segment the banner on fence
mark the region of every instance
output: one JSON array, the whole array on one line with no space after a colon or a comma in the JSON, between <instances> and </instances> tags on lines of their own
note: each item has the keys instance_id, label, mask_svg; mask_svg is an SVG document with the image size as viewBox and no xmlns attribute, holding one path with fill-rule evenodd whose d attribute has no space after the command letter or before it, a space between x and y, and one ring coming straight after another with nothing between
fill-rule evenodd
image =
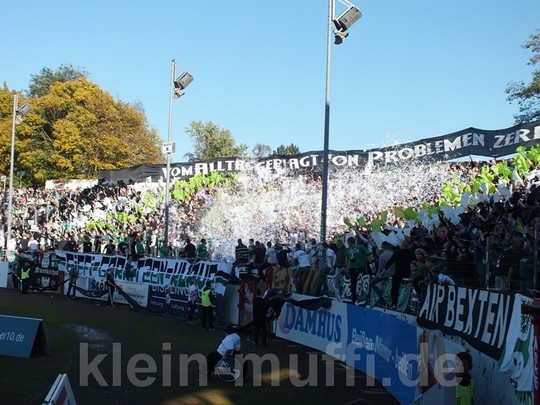
<instances>
[{"instance_id":1,"label":"banner on fence","mask_svg":"<svg viewBox=\"0 0 540 405\"><path fill-rule=\"evenodd\" d=\"M194 277L202 281L211 280L216 294L223 295L232 269L232 265L224 262L199 261L192 263L186 260L154 257L146 257L131 261L126 256L118 255L108 255L73 252L58 250L56 254L59 269L65 272L69 271L70 266L77 266L80 276L85 276L95 280L105 280L107 271L113 267L116 282L133 282L146 285L155 285L163 287L172 287L183 288L187 286L188 278Z\"/></svg>"},{"instance_id":2,"label":"banner on fence","mask_svg":"<svg viewBox=\"0 0 540 405\"><path fill-rule=\"evenodd\" d=\"M497 360L501 355L505 340L507 336L516 302L513 294L462 287L446 286L431 284L426 288L426 295L417 317L417 325L431 329L438 329L448 334L460 336L480 351Z\"/></svg>"},{"instance_id":3,"label":"banner on fence","mask_svg":"<svg viewBox=\"0 0 540 405\"><path fill-rule=\"evenodd\" d=\"M188 309L187 298L187 289L192 279L197 278L200 290L209 279L212 283L214 292L218 296L224 296L232 266L224 262L214 262L200 261L193 263L186 260L165 258L144 257L133 261L122 255L112 255L92 254L63 251L57 251L58 270L68 273L72 266L76 267L79 272L77 295L82 295L86 297L103 301L107 300L106 289L106 275L109 269L114 269L114 277L117 288L114 293L114 302L144 307L153 312L168 313L172 315L184 315Z\"/></svg>"},{"instance_id":4,"label":"banner on fence","mask_svg":"<svg viewBox=\"0 0 540 405\"><path fill-rule=\"evenodd\" d=\"M522 303L532 304L532 299L520 294L516 294L515 304L512 310L510 327L505 339L504 349L499 362L499 371L507 375L516 391L533 391L533 386L535 354L533 347L535 338L533 329L532 316L527 314L522 314Z\"/></svg>"}]
</instances>

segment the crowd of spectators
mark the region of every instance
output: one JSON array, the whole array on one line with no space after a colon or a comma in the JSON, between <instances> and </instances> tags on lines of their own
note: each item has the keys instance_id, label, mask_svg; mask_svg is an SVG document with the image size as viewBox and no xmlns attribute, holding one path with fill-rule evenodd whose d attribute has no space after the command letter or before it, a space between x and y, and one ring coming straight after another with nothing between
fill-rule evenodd
<instances>
[{"instance_id":1,"label":"crowd of spectators","mask_svg":"<svg viewBox=\"0 0 540 405\"><path fill-rule=\"evenodd\" d=\"M92 187L43 189L23 188L14 189L11 231L15 246L6 244L8 191L3 190L3 231L0 235L0 241L4 247L28 250L66 249L104 253L125 253L135 245L139 255L163 256L180 256L188 238L199 241L205 237L211 258L213 235L204 234L198 227L200 219L215 200L216 190L205 188L181 202L172 198L170 209L169 244L164 244L162 240L164 222L163 187L157 184L96 184ZM497 283L502 287L525 291L531 290L536 257L535 252L537 229L535 220L540 212L540 188L536 187L537 177L532 177L515 186L512 195L497 201L487 198L460 215L460 221L456 224L439 213L439 224L431 230L418 224L413 227L408 241L412 250L422 249L428 257L437 257L440 265L455 282L483 287ZM449 179L453 174L466 183L481 171L481 166L494 163L463 162L446 164ZM418 186L420 193L410 193L410 207L419 207L423 202L437 203L440 196L439 183L434 187L428 181ZM369 227L358 227L357 233L363 243L377 255L381 252L371 238ZM297 223L288 223L290 235L300 235L305 226L306 218L297 218ZM348 229L342 224L331 223L329 229L336 234L343 234ZM402 218L390 217L387 226L401 227L405 224ZM239 237L249 237L253 235L228 235L231 243ZM393 209L390 201L377 209ZM314 185L318 182L317 177L309 177ZM367 219L376 218L376 213L372 212ZM400 246L392 246L395 251Z\"/></svg>"}]
</instances>

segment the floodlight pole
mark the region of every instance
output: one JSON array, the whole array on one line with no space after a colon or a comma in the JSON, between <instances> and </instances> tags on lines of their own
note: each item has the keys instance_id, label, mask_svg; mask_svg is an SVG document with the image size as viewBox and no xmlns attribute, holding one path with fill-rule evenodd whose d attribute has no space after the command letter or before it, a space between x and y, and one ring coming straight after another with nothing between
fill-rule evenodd
<instances>
[{"instance_id":1,"label":"floodlight pole","mask_svg":"<svg viewBox=\"0 0 540 405\"><path fill-rule=\"evenodd\" d=\"M331 49L333 33L332 27L335 7L335 0L329 0L328 11L328 22L327 45L326 72L325 110L324 123L324 147L323 151L322 184L321 218L320 233L320 241L324 243L327 239L327 210L329 166L329 136L330 114L330 93L331 71Z\"/></svg>"},{"instance_id":2,"label":"floodlight pole","mask_svg":"<svg viewBox=\"0 0 540 405\"><path fill-rule=\"evenodd\" d=\"M167 154L166 169L165 208L164 214L165 218L164 231L164 239L163 243L166 245L163 251L166 252L166 256L169 256L169 216L170 194L170 177L171 151L168 147L166 154ZM174 58L171 63L171 70L170 93L169 105L168 128L168 143L172 143L172 125L173 103L173 99L175 92L175 88L174 84L176 73L176 63Z\"/></svg>"},{"instance_id":3,"label":"floodlight pole","mask_svg":"<svg viewBox=\"0 0 540 405\"><path fill-rule=\"evenodd\" d=\"M8 213L7 224L7 230L5 246L7 252L9 242L11 238L12 224L12 216L13 194L13 186L14 168L15 146L15 132L17 115L18 103L18 96L16 93L14 96L13 112L12 123L11 146L10 170L9 183Z\"/></svg>"}]
</instances>

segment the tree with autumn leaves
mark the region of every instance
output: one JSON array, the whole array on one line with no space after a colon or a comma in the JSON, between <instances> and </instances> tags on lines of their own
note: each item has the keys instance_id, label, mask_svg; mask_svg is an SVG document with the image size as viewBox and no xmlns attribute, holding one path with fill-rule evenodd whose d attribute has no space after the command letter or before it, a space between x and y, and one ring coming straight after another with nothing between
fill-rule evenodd
<instances>
[{"instance_id":1,"label":"tree with autumn leaves","mask_svg":"<svg viewBox=\"0 0 540 405\"><path fill-rule=\"evenodd\" d=\"M63 180L97 178L100 170L112 170L142 164L158 164L166 161L161 151L162 142L155 129L149 128L145 114L139 106L116 100L107 92L87 79L85 75L77 72L62 76L67 67L61 67L56 73L43 69L42 75L34 76L27 97L19 96L19 105L26 102L32 106L32 110L16 128L15 161L15 171L25 170L24 184L34 186L43 186L46 180L51 179ZM5 84L0 90L0 156L5 156L0 161L0 174L9 174L11 139L11 132L14 92Z\"/></svg>"}]
</instances>

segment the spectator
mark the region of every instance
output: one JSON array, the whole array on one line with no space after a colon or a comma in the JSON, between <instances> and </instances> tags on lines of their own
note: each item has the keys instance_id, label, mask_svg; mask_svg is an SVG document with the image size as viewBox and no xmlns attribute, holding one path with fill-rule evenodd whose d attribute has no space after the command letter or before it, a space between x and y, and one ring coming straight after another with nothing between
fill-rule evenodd
<instances>
[{"instance_id":1,"label":"spectator","mask_svg":"<svg viewBox=\"0 0 540 405\"><path fill-rule=\"evenodd\" d=\"M259 279L264 281L265 277L264 267L265 263L266 250L264 247L259 241L255 241L255 246L253 250L251 270L256 270Z\"/></svg>"},{"instance_id":2,"label":"spectator","mask_svg":"<svg viewBox=\"0 0 540 405\"><path fill-rule=\"evenodd\" d=\"M122 255L127 255L128 253L129 248L129 244L126 237L122 237L119 243L118 244L118 253L120 253Z\"/></svg>"},{"instance_id":3,"label":"spectator","mask_svg":"<svg viewBox=\"0 0 540 405\"><path fill-rule=\"evenodd\" d=\"M88 235L85 235L83 239L83 253L92 253L93 244L92 243Z\"/></svg>"},{"instance_id":4,"label":"spectator","mask_svg":"<svg viewBox=\"0 0 540 405\"><path fill-rule=\"evenodd\" d=\"M366 265L367 261L366 256L368 252L367 248L363 245L356 243L356 239L350 236L347 240L349 246L346 251L346 257L347 271L350 278L351 292L351 302L354 306L357 301L357 287L359 274L366 274Z\"/></svg>"},{"instance_id":5,"label":"spectator","mask_svg":"<svg viewBox=\"0 0 540 405\"><path fill-rule=\"evenodd\" d=\"M249 262L250 258L249 251L248 247L244 244L243 245L242 239L238 239L237 242L238 243L235 248L235 262L232 264L236 266L247 264Z\"/></svg>"},{"instance_id":6,"label":"spectator","mask_svg":"<svg viewBox=\"0 0 540 405\"><path fill-rule=\"evenodd\" d=\"M293 283L295 287L296 292L302 294L304 293L304 283L307 277L307 275L310 269L310 263L308 254L303 250L300 243L296 243L296 248L292 255L292 262L296 267L293 272Z\"/></svg>"},{"instance_id":7,"label":"spectator","mask_svg":"<svg viewBox=\"0 0 540 405\"><path fill-rule=\"evenodd\" d=\"M442 269L442 264L439 257L428 256L425 261L425 265L428 271L431 273L433 281L440 285L451 286L455 286L454 280L449 276L445 274Z\"/></svg>"},{"instance_id":8,"label":"spectator","mask_svg":"<svg viewBox=\"0 0 540 405\"><path fill-rule=\"evenodd\" d=\"M113 239L109 236L107 245L106 245L104 250L104 254L111 255L115 254L116 252L116 246L114 243Z\"/></svg>"},{"instance_id":9,"label":"spectator","mask_svg":"<svg viewBox=\"0 0 540 405\"><path fill-rule=\"evenodd\" d=\"M329 291L327 276L328 275L334 272L335 265L336 261L336 253L332 250L327 242L323 242L321 250L321 260L319 272L320 282L320 290L318 295L327 295Z\"/></svg>"},{"instance_id":10,"label":"spectator","mask_svg":"<svg viewBox=\"0 0 540 405\"><path fill-rule=\"evenodd\" d=\"M383 282L393 276L395 272L395 263L387 264L390 260L394 254L392 251L392 246L389 242L385 241L381 245L382 249L382 253L379 257L379 264L378 271L373 279L371 280L370 285L371 294L375 294L375 304L381 299L383 299L383 291L379 288L379 284Z\"/></svg>"},{"instance_id":11,"label":"spectator","mask_svg":"<svg viewBox=\"0 0 540 405\"><path fill-rule=\"evenodd\" d=\"M197 246L197 259L200 260L204 261L208 259L208 252L207 250L206 239L202 238Z\"/></svg>"},{"instance_id":12,"label":"spectator","mask_svg":"<svg viewBox=\"0 0 540 405\"><path fill-rule=\"evenodd\" d=\"M274 274L274 279L273 284L274 288L279 289L284 293L290 292L291 286L292 277L289 259L289 255L292 253L288 247L277 243L276 250L277 250L278 270Z\"/></svg>"},{"instance_id":13,"label":"spectator","mask_svg":"<svg viewBox=\"0 0 540 405\"><path fill-rule=\"evenodd\" d=\"M416 291L417 295L421 300L423 296L423 290L427 285L430 281L430 275L428 270L426 267L426 253L424 249L418 248L415 251L416 260L411 263L411 282L415 291Z\"/></svg>"},{"instance_id":14,"label":"spectator","mask_svg":"<svg viewBox=\"0 0 540 405\"><path fill-rule=\"evenodd\" d=\"M311 271L318 272L319 270L319 247L315 238L311 238L309 246L306 250L309 256L310 260Z\"/></svg>"},{"instance_id":15,"label":"spectator","mask_svg":"<svg viewBox=\"0 0 540 405\"><path fill-rule=\"evenodd\" d=\"M415 256L410 247L409 241L403 240L399 248L397 248L391 258L386 263L384 266L387 270L393 263L395 267L395 271L392 277L391 302L391 306L395 308L398 303L398 299L400 287L404 278L410 277L411 271L411 264L415 258Z\"/></svg>"},{"instance_id":16,"label":"spectator","mask_svg":"<svg viewBox=\"0 0 540 405\"><path fill-rule=\"evenodd\" d=\"M255 346L259 346L259 341L261 341L263 346L268 346L268 334L267 325L266 310L267 312L266 301L262 297L259 289L256 290L256 295L253 300L253 340Z\"/></svg>"},{"instance_id":17,"label":"spectator","mask_svg":"<svg viewBox=\"0 0 540 405\"><path fill-rule=\"evenodd\" d=\"M193 262L196 260L197 256L197 249L195 245L191 242L190 238L186 238L186 243L183 249L185 258L189 261Z\"/></svg>"},{"instance_id":18,"label":"spectator","mask_svg":"<svg viewBox=\"0 0 540 405\"><path fill-rule=\"evenodd\" d=\"M72 234L70 234L67 242L64 246L64 250L69 251L78 251L78 247L79 248L76 241L75 240L75 236Z\"/></svg>"},{"instance_id":19,"label":"spectator","mask_svg":"<svg viewBox=\"0 0 540 405\"><path fill-rule=\"evenodd\" d=\"M277 266L277 252L270 241L267 241L267 247L265 253L265 257L266 283L268 288L272 287L273 274L274 270Z\"/></svg>"},{"instance_id":20,"label":"spectator","mask_svg":"<svg viewBox=\"0 0 540 405\"><path fill-rule=\"evenodd\" d=\"M336 242L337 250L336 255L336 259L334 267L334 286L338 297L342 297L343 293L343 277L346 272L346 249L342 239L338 239Z\"/></svg>"},{"instance_id":21,"label":"spectator","mask_svg":"<svg viewBox=\"0 0 540 405\"><path fill-rule=\"evenodd\" d=\"M198 301L198 283L196 278L194 277L192 280L191 284L188 289L188 302L189 310L187 318L188 323L192 323L194 315Z\"/></svg>"}]
</instances>

